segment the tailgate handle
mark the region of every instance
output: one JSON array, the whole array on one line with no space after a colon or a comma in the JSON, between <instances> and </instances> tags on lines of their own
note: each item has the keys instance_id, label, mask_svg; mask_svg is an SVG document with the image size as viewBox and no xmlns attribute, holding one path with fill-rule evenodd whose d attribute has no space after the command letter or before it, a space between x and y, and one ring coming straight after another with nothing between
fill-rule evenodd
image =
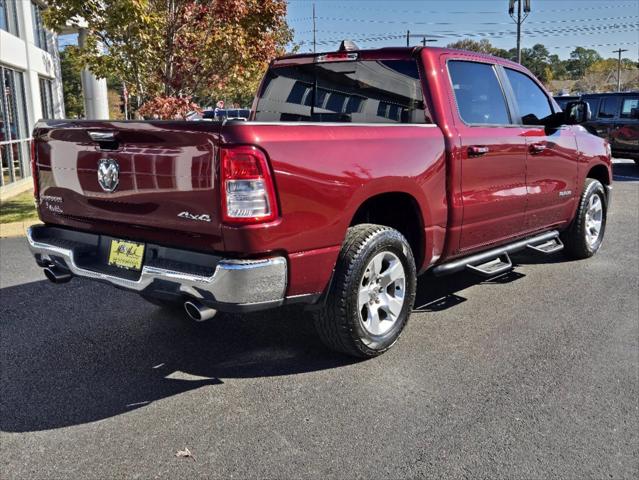
<instances>
[{"instance_id":1,"label":"tailgate handle","mask_svg":"<svg viewBox=\"0 0 639 480\"><path fill-rule=\"evenodd\" d=\"M118 149L118 143L115 137L116 132L110 131L87 131L91 139L99 144L100 149L107 150L114 150Z\"/></svg>"}]
</instances>

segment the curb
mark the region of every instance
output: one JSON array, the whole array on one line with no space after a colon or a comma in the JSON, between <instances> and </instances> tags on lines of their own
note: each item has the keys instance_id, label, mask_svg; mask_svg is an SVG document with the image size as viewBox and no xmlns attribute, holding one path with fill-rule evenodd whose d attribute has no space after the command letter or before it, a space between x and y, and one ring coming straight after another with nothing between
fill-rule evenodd
<instances>
[{"instance_id":1,"label":"curb","mask_svg":"<svg viewBox=\"0 0 639 480\"><path fill-rule=\"evenodd\" d=\"M15 237L26 236L26 229L30 226L43 223L38 220L27 220L29 221L16 222L0 224L0 238L6 238Z\"/></svg>"}]
</instances>

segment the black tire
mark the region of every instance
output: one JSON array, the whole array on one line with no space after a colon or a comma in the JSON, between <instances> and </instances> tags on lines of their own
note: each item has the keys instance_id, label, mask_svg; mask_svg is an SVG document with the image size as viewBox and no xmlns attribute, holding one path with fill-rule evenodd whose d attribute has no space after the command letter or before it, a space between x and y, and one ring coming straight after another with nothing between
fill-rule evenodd
<instances>
[{"instance_id":1,"label":"black tire","mask_svg":"<svg viewBox=\"0 0 639 480\"><path fill-rule=\"evenodd\" d=\"M349 229L338 258L333 278L324 304L315 314L315 324L319 335L325 345L334 350L353 356L363 358L375 357L387 351L399 338L408 320L414 304L416 287L416 269L413 254L407 241L401 233L388 227L370 224L360 224ZM362 320L362 312L371 307L364 303L364 310L358 310L358 297L364 281L373 286L372 280L364 278L369 272L374 258L379 258L380 253L384 259L387 254L395 266L398 259L401 263L404 275L401 311L391 323L389 330L378 335L369 332L365 326L366 320ZM393 299L396 286L393 282L386 287L378 286L380 296L388 295ZM371 300L370 304L374 307L380 301ZM389 314L385 319L393 319ZM382 311L377 318L386 313Z\"/></svg>"},{"instance_id":2,"label":"black tire","mask_svg":"<svg viewBox=\"0 0 639 480\"><path fill-rule=\"evenodd\" d=\"M605 190L602 184L598 180L587 178L585 182L583 190L575 216L569 228L561 234L561 238L565 245L565 252L570 258L581 259L588 258L594 255L599 249L603 241L606 225L606 221L608 204ZM598 236L594 243L590 243L587 238L586 229L586 220L587 212L593 196L598 196L602 206L602 221Z\"/></svg>"}]
</instances>

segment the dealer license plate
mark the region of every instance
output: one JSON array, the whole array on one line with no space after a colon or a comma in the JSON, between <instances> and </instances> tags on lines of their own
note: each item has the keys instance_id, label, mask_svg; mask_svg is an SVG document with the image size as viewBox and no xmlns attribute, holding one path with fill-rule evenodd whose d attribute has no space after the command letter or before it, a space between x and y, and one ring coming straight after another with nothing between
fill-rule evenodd
<instances>
[{"instance_id":1,"label":"dealer license plate","mask_svg":"<svg viewBox=\"0 0 639 480\"><path fill-rule=\"evenodd\" d=\"M121 240L111 240L110 251L108 260L108 264L122 268L132 270L141 270L143 258L144 256L145 244Z\"/></svg>"}]
</instances>

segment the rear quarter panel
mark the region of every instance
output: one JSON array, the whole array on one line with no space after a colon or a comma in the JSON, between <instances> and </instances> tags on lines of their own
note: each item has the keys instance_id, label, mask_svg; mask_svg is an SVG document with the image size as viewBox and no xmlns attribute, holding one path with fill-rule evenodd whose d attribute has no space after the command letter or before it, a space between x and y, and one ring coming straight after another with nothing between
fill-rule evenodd
<instances>
[{"instance_id":1,"label":"rear quarter panel","mask_svg":"<svg viewBox=\"0 0 639 480\"><path fill-rule=\"evenodd\" d=\"M422 215L427 247L423 256L425 265L442 247L447 215L446 199L445 154L442 132L434 125L388 125L284 124L250 123L226 126L222 130L223 142L229 144L251 144L259 146L267 153L274 174L281 215L280 219L270 224L245 227L222 227L226 251L246 252L283 250L294 258L298 254L304 257L316 253L322 257L322 268L328 271L316 272L318 277L329 276L349 225L358 208L368 199L379 194L391 192L403 192L412 196L419 206Z\"/></svg>"}]
</instances>

